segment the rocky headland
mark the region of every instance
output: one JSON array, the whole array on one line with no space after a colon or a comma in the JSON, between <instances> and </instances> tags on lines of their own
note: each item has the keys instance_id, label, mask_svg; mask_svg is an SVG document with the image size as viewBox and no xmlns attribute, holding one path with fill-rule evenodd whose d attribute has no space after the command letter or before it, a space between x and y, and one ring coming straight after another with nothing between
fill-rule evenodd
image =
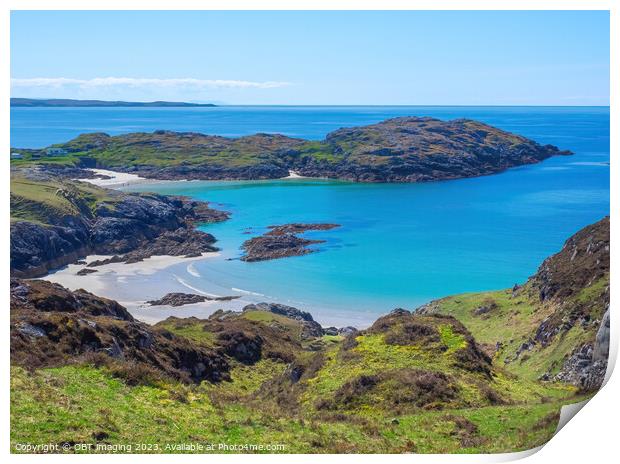
<instances>
[{"instance_id":1,"label":"rocky headland","mask_svg":"<svg viewBox=\"0 0 620 464\"><path fill-rule=\"evenodd\" d=\"M52 176L43 177L38 170L30 178L30 170L22 170L11 177L11 275L17 277L36 277L46 275L50 270L75 262L89 254L114 255L106 262L135 262L154 255L198 256L204 253L216 251L215 238L211 235L194 229L194 224L221 221L228 218L228 213L211 208L205 203L186 198L165 196L153 194L128 194L100 188L80 182L56 179ZM89 264L93 267L102 262Z\"/></svg>"},{"instance_id":2,"label":"rocky headland","mask_svg":"<svg viewBox=\"0 0 620 464\"><path fill-rule=\"evenodd\" d=\"M471 328L473 334L486 348L489 353L502 362L507 369L516 373L547 381L559 380L575 384L586 390L599 389L605 376L609 346L610 250L610 221L608 217L582 229L566 241L561 251L546 259L535 274L525 283L503 291L478 293L449 297L431 302L418 310L420 314L451 314ZM501 337L505 327L510 327L509 336Z\"/></svg>"},{"instance_id":3,"label":"rocky headland","mask_svg":"<svg viewBox=\"0 0 620 464\"><path fill-rule=\"evenodd\" d=\"M444 121L427 117L401 117L366 126L339 129L329 134L321 141L311 141L270 134L259 134L237 138L229 138L189 132L156 131L152 133L135 133L113 136L102 133L84 134L66 143L54 145L65 153L62 164L57 159L49 164L70 169L94 167L138 174L143 177L157 179L249 179L274 179L287 177L290 171L305 177L330 178L361 182L417 182L452 179L493 174L515 166L536 163L552 156L570 154L551 145L541 145L529 139L474 120L462 119ZM46 150L21 150L15 147L12 151L23 153L24 158L14 165L48 165Z\"/></svg>"}]
</instances>

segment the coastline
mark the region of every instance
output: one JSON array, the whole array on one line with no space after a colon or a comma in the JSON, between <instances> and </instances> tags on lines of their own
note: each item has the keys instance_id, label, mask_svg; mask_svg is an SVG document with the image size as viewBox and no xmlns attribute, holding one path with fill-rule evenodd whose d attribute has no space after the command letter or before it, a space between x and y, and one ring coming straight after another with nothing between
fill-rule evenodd
<instances>
[{"instance_id":1,"label":"coastline","mask_svg":"<svg viewBox=\"0 0 620 464\"><path fill-rule=\"evenodd\" d=\"M327 308L321 309L252 292L233 286L229 288L208 280L201 276L201 289L186 280L188 276L195 275L193 264L200 261L222 258L219 251L192 258L164 255L151 257L139 262L131 263L114 263L88 268L83 264L70 264L54 271L39 279L59 284L71 290L83 289L96 295L116 301L125 307L136 319L150 324L154 324L171 316L182 318L191 317L206 319L218 309L240 311L247 305L265 302L289 305L311 313L316 321L325 327L332 326L342 327L351 326L362 329L370 325L380 314L361 312L335 312ZM151 306L146 302L174 292L191 293L212 297L240 296L229 301L214 300L174 307L170 305ZM87 263L111 257L106 255L89 255L83 261ZM78 275L78 271L84 268L98 270L93 273Z\"/></svg>"},{"instance_id":2,"label":"coastline","mask_svg":"<svg viewBox=\"0 0 620 464\"><path fill-rule=\"evenodd\" d=\"M224 287L201 276L202 289L197 287L186 281L186 274L193 275L193 263L204 260L218 259L222 256L218 251L191 258L164 255L151 257L139 262L131 263L113 263L95 267L97 272L84 275L77 275L78 270L85 268L85 264L69 264L39 279L59 284L71 290L83 289L96 295L116 301L127 309L136 319L149 324L154 324L172 316L181 318L194 317L204 320L219 309L235 311L241 311L246 305L265 302L289 305L311 313L315 320L325 327L333 326L340 327L350 326L362 329L373 323L381 314L363 312L335 312L329 308L321 309L255 293L235 287ZM193 293L211 297L240 296L229 301L214 300L174 307L170 305L151 306L146 302L174 292ZM90 255L83 260L88 264L93 261L108 258L108 255Z\"/></svg>"},{"instance_id":3,"label":"coastline","mask_svg":"<svg viewBox=\"0 0 620 464\"><path fill-rule=\"evenodd\" d=\"M256 302L252 299L244 298L228 301L208 301L176 307L167 305L151 306L145 302L171 292L190 291L213 297L230 296L209 293L190 287L178 276L180 268L187 267L197 260L214 259L221 255L217 251L190 258L165 255L153 256L142 261L133 263L113 263L86 269L92 269L98 272L78 276L78 271L86 267L82 264L71 264L57 270L41 278L52 283L57 283L71 290L83 289L96 295L117 301L128 309L133 316L142 321L153 324L170 316L206 318L218 309L239 310L247 304ZM87 263L111 257L104 255L90 255L83 260Z\"/></svg>"},{"instance_id":4,"label":"coastline","mask_svg":"<svg viewBox=\"0 0 620 464\"><path fill-rule=\"evenodd\" d=\"M187 282L186 278L190 276L197 277L193 263L207 259L219 259L222 255L218 252L212 252L189 258L181 256L158 255L133 263L112 263L95 267L96 272L80 275L76 273L82 269L87 269L84 264L69 264L40 278L61 285L72 290L83 289L99 296L117 301L128 309L131 314L139 320L150 324L154 324L171 316L206 318L219 309L237 311L241 311L245 305L265 302L289 305L311 312L316 321L325 326L351 326L362 329L370 325L379 315L375 313L357 312L340 312L332 308L319 308L244 290L233 285L229 288L201 276L200 288ZM144 178L137 175L104 169L87 168L91 172L107 177L99 178L75 179L105 188L120 190L130 186L166 183L185 183L193 180L164 180ZM174 292L188 292L213 297L236 295L241 297L228 301L210 301L174 307L168 305L150 306L146 302ZM82 260L87 264L93 261L111 258L107 255L88 255ZM300 180L309 178L291 171L289 175L280 180Z\"/></svg>"},{"instance_id":5,"label":"coastline","mask_svg":"<svg viewBox=\"0 0 620 464\"><path fill-rule=\"evenodd\" d=\"M183 179L167 180L147 178L134 174L98 168L86 168L85 170L92 172L97 175L104 176L105 178L98 177L92 178L81 178L76 180L89 183L104 188L119 189L135 185L145 185L172 182L202 182L198 179ZM289 175L279 179L282 180L309 179L327 179L325 178L319 178L300 175L293 170L289 170ZM216 182L222 182L222 180L217 180ZM238 180L230 180L234 182Z\"/></svg>"}]
</instances>

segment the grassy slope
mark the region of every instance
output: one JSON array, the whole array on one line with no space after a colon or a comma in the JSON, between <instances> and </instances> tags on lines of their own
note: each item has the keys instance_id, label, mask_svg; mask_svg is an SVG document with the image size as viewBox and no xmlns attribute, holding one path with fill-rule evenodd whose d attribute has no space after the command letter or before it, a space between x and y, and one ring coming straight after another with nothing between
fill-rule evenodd
<instances>
[{"instance_id":1,"label":"grassy slope","mask_svg":"<svg viewBox=\"0 0 620 464\"><path fill-rule=\"evenodd\" d=\"M107 443L146 442L201 442L285 443L285 452L385 452L455 453L515 451L541 445L553 435L561 405L575 400L574 388L519 379L499 370L490 381L480 373L464 371L454 366L454 354L464 346L465 339L446 324L439 324L440 338L437 342L415 346L389 344L382 333L366 333L356 338L357 346L345 349L343 337L320 337L324 361L317 364L316 372L294 385L281 381L289 363L264 358L251 366L232 360L231 382L187 386L167 381L141 386L128 386L103 368L88 366L70 366L27 372L20 368L13 368L11 393L12 442L95 442L94 436ZM399 372L414 369L444 372L457 383L458 393L453 402L422 407L394 409L391 395L398 392L398 386L385 381L372 391L360 393L351 404L337 404L322 409L316 405L337 397L344 386L362 375L383 374L387 371ZM203 328L203 322L179 323L170 320L159 325L207 346L213 346L217 335ZM253 324L281 327L294 340L299 341L300 327L296 321L257 310L241 316ZM506 403L492 405L484 398L481 384L488 384ZM316 351L303 350L296 353L297 362L308 365L317 355Z\"/></svg>"},{"instance_id":2,"label":"grassy slope","mask_svg":"<svg viewBox=\"0 0 620 464\"><path fill-rule=\"evenodd\" d=\"M32 180L17 176L11 176L11 220L25 220L49 224L55 222L60 218L67 216L75 216L84 215L88 217L97 203L103 201L114 201L113 195L107 190L85 183Z\"/></svg>"},{"instance_id":3,"label":"grassy slope","mask_svg":"<svg viewBox=\"0 0 620 464\"><path fill-rule=\"evenodd\" d=\"M505 366L506 370L525 378L536 379L545 373L556 374L561 368L564 360L577 347L594 340L596 334L596 330L585 330L578 324L556 337L545 347L537 346L523 354L514 360L515 354L521 345L534 337L536 330L543 320L558 310L557 302L541 303L536 293L527 285L514 296L511 290L503 290L491 292L471 293L447 297L429 304L430 311L453 315L467 327L479 343L486 344L492 351L500 343L500 349L495 352L494 357L496 363ZM609 274L606 274L570 298L566 303L596 301L609 286ZM493 307L488 313L479 315L474 312L482 306ZM593 317L600 319L603 312L601 307Z\"/></svg>"},{"instance_id":4,"label":"grassy slope","mask_svg":"<svg viewBox=\"0 0 620 464\"><path fill-rule=\"evenodd\" d=\"M397 423L393 417L381 416L368 423L325 421L318 418L274 415L232 402L219 403L217 396L206 387L187 387L176 384L130 387L102 370L89 367L68 366L29 373L18 367L11 370L11 442L48 443L79 442L94 443L97 436L104 443L180 443L184 442L286 444L285 452L388 452L453 453L514 451L542 444L550 438L555 430L560 404L552 402L529 405L491 407L444 411L421 411L399 417ZM259 366L259 369L247 369L247 376L239 375L232 383L238 390L252 390L261 380L261 371L273 371L273 366ZM463 417L479 427L471 446L463 447L459 430L451 417Z\"/></svg>"}]
</instances>

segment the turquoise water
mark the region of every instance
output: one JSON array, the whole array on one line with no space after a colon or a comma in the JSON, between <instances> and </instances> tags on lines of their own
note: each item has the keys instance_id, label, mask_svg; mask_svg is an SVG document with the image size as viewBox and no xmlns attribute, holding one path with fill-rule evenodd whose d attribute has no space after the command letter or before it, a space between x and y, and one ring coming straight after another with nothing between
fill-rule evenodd
<instances>
[{"instance_id":1,"label":"turquoise water","mask_svg":"<svg viewBox=\"0 0 620 464\"><path fill-rule=\"evenodd\" d=\"M310 309L319 314L356 312L358 317L372 317L398 306L412 308L431 299L455 293L504 288L523 281L534 272L543 259L560 248L565 239L580 228L599 219L609 211L609 163L607 113L601 109L544 111L532 114L520 108L487 110L497 125L576 152L575 156L554 158L538 165L518 168L499 175L463 180L422 184L359 184L323 181L205 182L178 183L156 186L158 192L182 194L214 202L233 213L231 221L203 228L219 238L224 258L194 264L194 274L183 277L189 285L204 288L214 281L223 288L240 289ZM250 236L243 232L250 226L257 235L267 225L288 222L334 222L342 224L342 228L307 235L327 240L318 253L302 257L256 263L224 259L238 257L240 244Z\"/></svg>"},{"instance_id":2,"label":"turquoise water","mask_svg":"<svg viewBox=\"0 0 620 464\"><path fill-rule=\"evenodd\" d=\"M273 299L310 310L321 320L349 320L364 323L395 307L413 308L429 300L454 293L505 288L526 280L546 257L560 249L565 239L582 227L609 213L609 108L443 107L363 107L235 108L228 107L212 109L12 109L12 145L35 146L61 141L87 129L117 133L130 130L175 129L234 135L264 131L317 139L338 127L370 123L398 115L428 115L443 118L470 117L576 152L572 157L556 157L536 165L517 168L501 174L477 178L422 184L359 184L331 181L288 180L251 182L179 182L136 187L132 190L155 190L162 193L181 194L210 201L232 212L231 221L203 227L218 238L223 257L193 263L180 277L189 286L222 294L244 291L258 299ZM240 244L253 235L243 234L249 226L258 235L268 225L292 222L337 222L342 228L307 235L327 240L318 253L300 257L254 263L239 262Z\"/></svg>"}]
</instances>

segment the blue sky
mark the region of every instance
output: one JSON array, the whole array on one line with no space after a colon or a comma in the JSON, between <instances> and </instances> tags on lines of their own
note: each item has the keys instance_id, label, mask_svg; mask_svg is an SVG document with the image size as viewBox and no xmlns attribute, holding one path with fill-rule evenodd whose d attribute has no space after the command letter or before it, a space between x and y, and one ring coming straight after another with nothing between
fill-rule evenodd
<instances>
[{"instance_id":1,"label":"blue sky","mask_svg":"<svg viewBox=\"0 0 620 464\"><path fill-rule=\"evenodd\" d=\"M609 105L609 12L442 12L438 11L388 12L144 12L112 12L14 11L11 15L11 57L12 97L206 101L231 104L299 104L542 105Z\"/></svg>"}]
</instances>

